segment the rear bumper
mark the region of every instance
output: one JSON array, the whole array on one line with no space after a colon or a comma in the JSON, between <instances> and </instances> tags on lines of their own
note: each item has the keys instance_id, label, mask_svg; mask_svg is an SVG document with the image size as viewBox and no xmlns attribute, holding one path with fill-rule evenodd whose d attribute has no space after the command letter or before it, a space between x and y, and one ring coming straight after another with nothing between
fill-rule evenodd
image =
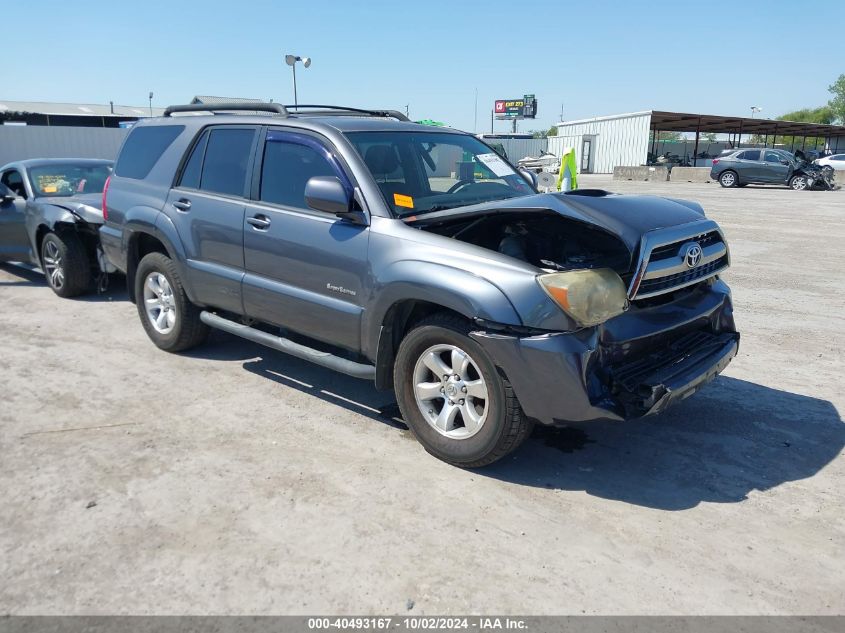
<instances>
[{"instance_id":1,"label":"rear bumper","mask_svg":"<svg viewBox=\"0 0 845 633\"><path fill-rule=\"evenodd\" d=\"M552 333L530 337L511 336L490 332L475 332L470 335L481 344L507 376L526 414L545 425L601 419L621 420L660 413L672 404L691 395L725 369L738 350L739 334L735 331L730 291L722 281L700 286L677 301L661 306L630 311L598 327L571 333Z\"/></svg>"},{"instance_id":2,"label":"rear bumper","mask_svg":"<svg viewBox=\"0 0 845 633\"><path fill-rule=\"evenodd\" d=\"M123 247L123 231L107 224L104 224L99 227L100 242L107 260L111 264L121 272L126 272L126 263L125 250Z\"/></svg>"}]
</instances>

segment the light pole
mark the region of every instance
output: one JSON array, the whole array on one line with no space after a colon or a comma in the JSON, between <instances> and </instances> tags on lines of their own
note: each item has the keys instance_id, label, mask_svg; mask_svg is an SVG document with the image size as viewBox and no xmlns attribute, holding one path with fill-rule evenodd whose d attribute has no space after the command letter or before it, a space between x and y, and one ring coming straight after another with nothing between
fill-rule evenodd
<instances>
[{"instance_id":1,"label":"light pole","mask_svg":"<svg viewBox=\"0 0 845 633\"><path fill-rule=\"evenodd\" d=\"M762 108L761 108L757 106L752 106L750 107L751 111L751 118L754 118L754 115L762 111Z\"/></svg>"},{"instance_id":2,"label":"light pole","mask_svg":"<svg viewBox=\"0 0 845 633\"><path fill-rule=\"evenodd\" d=\"M150 117L154 116L153 115L152 110L152 100L154 96L153 92L151 91L150 91L148 96L149 102L149 107Z\"/></svg>"},{"instance_id":3,"label":"light pole","mask_svg":"<svg viewBox=\"0 0 845 633\"><path fill-rule=\"evenodd\" d=\"M285 61L287 65L291 66L293 72L294 106L298 105L297 96L296 76L295 67L296 62L301 61L305 69L311 66L311 58L287 54L285 57Z\"/></svg>"}]
</instances>

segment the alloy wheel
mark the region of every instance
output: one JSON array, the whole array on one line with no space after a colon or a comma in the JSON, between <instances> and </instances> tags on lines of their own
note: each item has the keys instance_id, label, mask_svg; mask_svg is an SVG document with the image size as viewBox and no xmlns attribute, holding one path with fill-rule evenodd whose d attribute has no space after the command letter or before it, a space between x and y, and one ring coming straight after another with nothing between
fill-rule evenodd
<instances>
[{"instance_id":1,"label":"alloy wheel","mask_svg":"<svg viewBox=\"0 0 845 633\"><path fill-rule=\"evenodd\" d=\"M490 401L487 385L477 365L465 351L454 345L440 344L426 349L420 356L415 364L413 376L413 389L416 402L425 420L439 433L451 439L466 439L475 435L483 426L489 413Z\"/></svg>"},{"instance_id":2,"label":"alloy wheel","mask_svg":"<svg viewBox=\"0 0 845 633\"><path fill-rule=\"evenodd\" d=\"M176 304L174 299L172 287L164 274L154 271L147 276L144 283L144 300L145 310L150 323L155 330L162 334L169 334L173 329L177 320Z\"/></svg>"},{"instance_id":3,"label":"alloy wheel","mask_svg":"<svg viewBox=\"0 0 845 633\"><path fill-rule=\"evenodd\" d=\"M735 175L731 172L725 172L721 177L721 181L724 186L729 187L733 186L735 183Z\"/></svg>"},{"instance_id":4,"label":"alloy wheel","mask_svg":"<svg viewBox=\"0 0 845 633\"><path fill-rule=\"evenodd\" d=\"M47 240L44 247L43 260L47 278L51 286L55 289L60 289L64 286L65 280L65 276L63 266L63 259L57 244L51 240Z\"/></svg>"}]
</instances>

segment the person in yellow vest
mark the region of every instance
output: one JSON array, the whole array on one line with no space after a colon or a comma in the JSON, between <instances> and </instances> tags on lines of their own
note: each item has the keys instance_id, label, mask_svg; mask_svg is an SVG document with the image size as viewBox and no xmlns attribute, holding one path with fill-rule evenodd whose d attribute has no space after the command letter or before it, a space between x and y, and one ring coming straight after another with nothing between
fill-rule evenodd
<instances>
[{"instance_id":1,"label":"person in yellow vest","mask_svg":"<svg viewBox=\"0 0 845 633\"><path fill-rule=\"evenodd\" d=\"M577 171L575 153L574 147L567 147L563 152L561 158L561 162L557 187L559 191L568 191L577 189Z\"/></svg>"}]
</instances>

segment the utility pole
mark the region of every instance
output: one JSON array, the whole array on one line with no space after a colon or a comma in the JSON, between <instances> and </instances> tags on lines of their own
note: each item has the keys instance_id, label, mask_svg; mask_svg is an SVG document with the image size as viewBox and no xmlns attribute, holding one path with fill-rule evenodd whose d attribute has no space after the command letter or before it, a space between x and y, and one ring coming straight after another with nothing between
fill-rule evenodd
<instances>
[{"instance_id":1,"label":"utility pole","mask_svg":"<svg viewBox=\"0 0 845 633\"><path fill-rule=\"evenodd\" d=\"M409 117L409 104L406 104L405 109L405 113L406 117Z\"/></svg>"}]
</instances>

